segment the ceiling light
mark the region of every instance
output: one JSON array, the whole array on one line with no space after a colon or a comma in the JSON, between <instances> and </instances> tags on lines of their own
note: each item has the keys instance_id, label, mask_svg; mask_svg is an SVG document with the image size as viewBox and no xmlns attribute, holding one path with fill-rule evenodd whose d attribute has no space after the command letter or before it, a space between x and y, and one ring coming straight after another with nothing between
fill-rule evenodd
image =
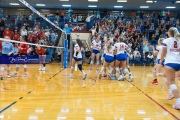
<instances>
[{"instance_id":1,"label":"ceiling light","mask_svg":"<svg viewBox=\"0 0 180 120\"><path fill-rule=\"evenodd\" d=\"M19 3L10 3L10 5L19 5Z\"/></svg>"},{"instance_id":2,"label":"ceiling light","mask_svg":"<svg viewBox=\"0 0 180 120\"><path fill-rule=\"evenodd\" d=\"M114 8L123 8L123 6L114 6Z\"/></svg>"},{"instance_id":3,"label":"ceiling light","mask_svg":"<svg viewBox=\"0 0 180 120\"><path fill-rule=\"evenodd\" d=\"M70 1L68 0L58 0L61 1Z\"/></svg>"},{"instance_id":4,"label":"ceiling light","mask_svg":"<svg viewBox=\"0 0 180 120\"><path fill-rule=\"evenodd\" d=\"M47 9L43 9L40 11L50 11Z\"/></svg>"},{"instance_id":5,"label":"ceiling light","mask_svg":"<svg viewBox=\"0 0 180 120\"><path fill-rule=\"evenodd\" d=\"M98 0L88 0L88 2L98 2Z\"/></svg>"},{"instance_id":6,"label":"ceiling light","mask_svg":"<svg viewBox=\"0 0 180 120\"><path fill-rule=\"evenodd\" d=\"M169 8L172 9L177 7L172 6L168 6L165 8Z\"/></svg>"},{"instance_id":7,"label":"ceiling light","mask_svg":"<svg viewBox=\"0 0 180 120\"><path fill-rule=\"evenodd\" d=\"M36 6L45 6L45 4L36 4Z\"/></svg>"},{"instance_id":8,"label":"ceiling light","mask_svg":"<svg viewBox=\"0 0 180 120\"><path fill-rule=\"evenodd\" d=\"M71 5L61 5L64 7L71 7Z\"/></svg>"},{"instance_id":9,"label":"ceiling light","mask_svg":"<svg viewBox=\"0 0 180 120\"><path fill-rule=\"evenodd\" d=\"M176 1L175 3L180 3L180 1Z\"/></svg>"},{"instance_id":10,"label":"ceiling light","mask_svg":"<svg viewBox=\"0 0 180 120\"><path fill-rule=\"evenodd\" d=\"M140 6L140 8L149 8L149 6Z\"/></svg>"},{"instance_id":11,"label":"ceiling light","mask_svg":"<svg viewBox=\"0 0 180 120\"><path fill-rule=\"evenodd\" d=\"M146 3L156 3L158 1L146 1Z\"/></svg>"},{"instance_id":12,"label":"ceiling light","mask_svg":"<svg viewBox=\"0 0 180 120\"><path fill-rule=\"evenodd\" d=\"M127 0L117 0L117 2L127 2Z\"/></svg>"},{"instance_id":13,"label":"ceiling light","mask_svg":"<svg viewBox=\"0 0 180 120\"><path fill-rule=\"evenodd\" d=\"M88 5L88 7L98 7L95 5Z\"/></svg>"}]
</instances>

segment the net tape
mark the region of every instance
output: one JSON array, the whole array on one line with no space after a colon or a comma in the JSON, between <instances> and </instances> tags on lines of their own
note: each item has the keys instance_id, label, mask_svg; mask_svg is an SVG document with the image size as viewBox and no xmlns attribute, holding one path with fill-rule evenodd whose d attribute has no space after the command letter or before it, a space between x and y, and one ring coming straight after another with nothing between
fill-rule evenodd
<instances>
[{"instance_id":1,"label":"net tape","mask_svg":"<svg viewBox=\"0 0 180 120\"><path fill-rule=\"evenodd\" d=\"M43 47L52 48L64 49L64 47L60 47L54 46L43 45L31 43L18 41L17 40L13 40L2 38L0 38L0 41L9 42L22 44L26 44L30 45L39 46Z\"/></svg>"}]
</instances>

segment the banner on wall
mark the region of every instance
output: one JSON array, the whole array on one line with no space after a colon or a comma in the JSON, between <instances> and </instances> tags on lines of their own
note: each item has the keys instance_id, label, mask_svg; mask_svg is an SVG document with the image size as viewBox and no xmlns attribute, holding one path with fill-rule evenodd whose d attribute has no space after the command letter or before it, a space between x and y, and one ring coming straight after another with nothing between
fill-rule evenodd
<instances>
[{"instance_id":1,"label":"banner on wall","mask_svg":"<svg viewBox=\"0 0 180 120\"><path fill-rule=\"evenodd\" d=\"M37 56L0 56L0 64L38 64L39 62L39 57Z\"/></svg>"}]
</instances>

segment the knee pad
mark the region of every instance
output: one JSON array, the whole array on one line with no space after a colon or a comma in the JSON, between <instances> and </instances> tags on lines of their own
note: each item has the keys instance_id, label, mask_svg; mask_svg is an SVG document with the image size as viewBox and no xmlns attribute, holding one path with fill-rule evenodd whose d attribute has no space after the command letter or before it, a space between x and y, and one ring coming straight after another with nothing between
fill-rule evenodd
<instances>
[{"instance_id":1,"label":"knee pad","mask_svg":"<svg viewBox=\"0 0 180 120\"><path fill-rule=\"evenodd\" d=\"M171 84L170 87L171 92L172 91L178 89L176 85L177 84Z\"/></svg>"},{"instance_id":2,"label":"knee pad","mask_svg":"<svg viewBox=\"0 0 180 120\"><path fill-rule=\"evenodd\" d=\"M19 68L21 66L18 64L16 64L16 67Z\"/></svg>"},{"instance_id":3,"label":"knee pad","mask_svg":"<svg viewBox=\"0 0 180 120\"><path fill-rule=\"evenodd\" d=\"M119 67L116 67L116 71L120 71Z\"/></svg>"},{"instance_id":4,"label":"knee pad","mask_svg":"<svg viewBox=\"0 0 180 120\"><path fill-rule=\"evenodd\" d=\"M128 66L127 64L127 68L130 68L129 64Z\"/></svg>"},{"instance_id":5,"label":"knee pad","mask_svg":"<svg viewBox=\"0 0 180 120\"><path fill-rule=\"evenodd\" d=\"M80 64L78 64L78 67L81 72L82 70L82 65Z\"/></svg>"},{"instance_id":6,"label":"knee pad","mask_svg":"<svg viewBox=\"0 0 180 120\"><path fill-rule=\"evenodd\" d=\"M27 68L27 65L25 64L22 66L25 68Z\"/></svg>"},{"instance_id":7,"label":"knee pad","mask_svg":"<svg viewBox=\"0 0 180 120\"><path fill-rule=\"evenodd\" d=\"M71 66L72 69L75 67Z\"/></svg>"},{"instance_id":8,"label":"knee pad","mask_svg":"<svg viewBox=\"0 0 180 120\"><path fill-rule=\"evenodd\" d=\"M90 63L90 64L94 64L92 60Z\"/></svg>"},{"instance_id":9,"label":"knee pad","mask_svg":"<svg viewBox=\"0 0 180 120\"><path fill-rule=\"evenodd\" d=\"M99 65L99 61L98 60L96 64Z\"/></svg>"}]
</instances>

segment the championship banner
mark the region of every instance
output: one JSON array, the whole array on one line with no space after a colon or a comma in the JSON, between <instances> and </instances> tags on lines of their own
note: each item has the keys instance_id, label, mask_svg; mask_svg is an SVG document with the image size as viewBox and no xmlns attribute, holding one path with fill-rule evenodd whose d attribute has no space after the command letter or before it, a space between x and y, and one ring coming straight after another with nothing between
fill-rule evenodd
<instances>
[{"instance_id":1,"label":"championship banner","mask_svg":"<svg viewBox=\"0 0 180 120\"><path fill-rule=\"evenodd\" d=\"M39 56L0 56L0 64L39 64Z\"/></svg>"}]
</instances>

